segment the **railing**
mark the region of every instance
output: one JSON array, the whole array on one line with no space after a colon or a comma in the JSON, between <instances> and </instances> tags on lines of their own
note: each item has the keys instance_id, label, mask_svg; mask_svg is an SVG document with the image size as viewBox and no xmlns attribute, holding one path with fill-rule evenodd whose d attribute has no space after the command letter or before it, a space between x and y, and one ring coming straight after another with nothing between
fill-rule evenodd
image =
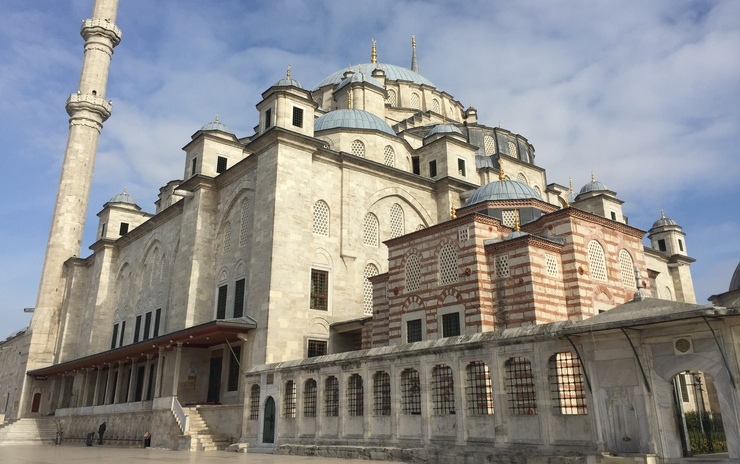
<instances>
[{"instance_id":1,"label":"railing","mask_svg":"<svg viewBox=\"0 0 740 464\"><path fill-rule=\"evenodd\" d=\"M176 397L172 396L171 410L177 421L183 434L186 434L189 430L189 416L185 412Z\"/></svg>"}]
</instances>

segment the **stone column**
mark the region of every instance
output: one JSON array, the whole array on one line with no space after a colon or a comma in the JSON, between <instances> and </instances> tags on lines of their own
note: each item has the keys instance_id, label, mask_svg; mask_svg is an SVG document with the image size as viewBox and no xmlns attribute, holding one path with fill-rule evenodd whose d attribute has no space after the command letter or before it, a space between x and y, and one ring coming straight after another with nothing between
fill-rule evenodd
<instances>
[{"instance_id":1,"label":"stone column","mask_svg":"<svg viewBox=\"0 0 740 464\"><path fill-rule=\"evenodd\" d=\"M77 402L77 407L82 407L86 406L85 402L86 402L88 391L88 374L89 370L87 368L83 370L82 377L82 385L80 391L81 392Z\"/></svg>"},{"instance_id":2,"label":"stone column","mask_svg":"<svg viewBox=\"0 0 740 464\"><path fill-rule=\"evenodd\" d=\"M156 372L156 377L155 386L154 397L157 398L161 396L161 382L163 363L163 354L164 348L159 346L158 352L158 356Z\"/></svg>"},{"instance_id":3,"label":"stone column","mask_svg":"<svg viewBox=\"0 0 740 464\"><path fill-rule=\"evenodd\" d=\"M102 403L106 405L112 403L114 399L111 394L113 387L113 362L108 365L108 375L106 385L105 393L105 397ZM116 394L118 393L116 390Z\"/></svg>"},{"instance_id":4,"label":"stone column","mask_svg":"<svg viewBox=\"0 0 740 464\"><path fill-rule=\"evenodd\" d=\"M134 401L135 393L135 388L136 384L135 381L137 374L136 367L137 369L137 363L135 359L132 361L130 373L128 390L127 395L126 402L130 402Z\"/></svg>"},{"instance_id":5,"label":"stone column","mask_svg":"<svg viewBox=\"0 0 740 464\"><path fill-rule=\"evenodd\" d=\"M123 391L124 375L124 366L123 361L118 361L117 375L116 380L115 394L112 403L115 404L122 402Z\"/></svg>"},{"instance_id":6,"label":"stone column","mask_svg":"<svg viewBox=\"0 0 740 464\"><path fill-rule=\"evenodd\" d=\"M144 371L144 376L143 385L142 396L141 400L144 401L148 399L147 397L149 389L149 382L151 381L150 376L150 367L151 363L152 355L148 354L146 357L146 361Z\"/></svg>"},{"instance_id":7,"label":"stone column","mask_svg":"<svg viewBox=\"0 0 740 464\"><path fill-rule=\"evenodd\" d=\"M172 392L172 396L177 396L179 379L180 370L182 353L182 341L177 343L176 351L174 371L173 377Z\"/></svg>"},{"instance_id":8,"label":"stone column","mask_svg":"<svg viewBox=\"0 0 740 464\"><path fill-rule=\"evenodd\" d=\"M100 386L102 374L102 366L100 366L95 369L97 370L96 375L95 388L94 390L92 406L96 406L98 402L100 391Z\"/></svg>"}]
</instances>

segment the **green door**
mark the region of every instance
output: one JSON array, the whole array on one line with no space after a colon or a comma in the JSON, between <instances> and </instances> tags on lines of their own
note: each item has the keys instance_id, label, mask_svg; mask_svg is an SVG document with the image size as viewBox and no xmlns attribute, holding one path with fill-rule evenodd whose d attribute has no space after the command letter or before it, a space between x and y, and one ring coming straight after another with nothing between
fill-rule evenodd
<instances>
[{"instance_id":1,"label":"green door","mask_svg":"<svg viewBox=\"0 0 740 464\"><path fill-rule=\"evenodd\" d=\"M263 435L263 443L274 443L276 411L275 410L275 403L272 397L268 397L265 403L264 410Z\"/></svg>"}]
</instances>

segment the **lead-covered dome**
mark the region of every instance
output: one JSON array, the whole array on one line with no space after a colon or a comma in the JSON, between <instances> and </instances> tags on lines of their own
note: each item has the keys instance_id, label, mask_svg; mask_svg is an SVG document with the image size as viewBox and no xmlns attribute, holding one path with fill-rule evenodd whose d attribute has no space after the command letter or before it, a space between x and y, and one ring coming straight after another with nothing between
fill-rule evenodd
<instances>
[{"instance_id":1,"label":"lead-covered dome","mask_svg":"<svg viewBox=\"0 0 740 464\"><path fill-rule=\"evenodd\" d=\"M448 123L439 124L434 126L427 136L428 137L435 134L454 133L459 135L463 135L462 131L458 127L453 124Z\"/></svg>"},{"instance_id":2,"label":"lead-covered dome","mask_svg":"<svg viewBox=\"0 0 740 464\"><path fill-rule=\"evenodd\" d=\"M124 189L123 193L119 193L110 198L109 203L123 203L127 204L136 205L136 203L132 196Z\"/></svg>"},{"instance_id":3,"label":"lead-covered dome","mask_svg":"<svg viewBox=\"0 0 740 464\"><path fill-rule=\"evenodd\" d=\"M472 205L486 201L499 200L512 200L533 199L542 200L540 194L526 184L521 182L509 180L499 180L487 184L478 188L466 202L466 206Z\"/></svg>"},{"instance_id":4,"label":"lead-covered dome","mask_svg":"<svg viewBox=\"0 0 740 464\"><path fill-rule=\"evenodd\" d=\"M608 187L603 183L592 178L591 182L583 186L579 192L581 194L592 192L605 191L609 191Z\"/></svg>"},{"instance_id":5,"label":"lead-covered dome","mask_svg":"<svg viewBox=\"0 0 740 464\"><path fill-rule=\"evenodd\" d=\"M303 89L303 86L296 80L290 77L286 77L277 81L273 86L276 87L288 87L290 86L299 88Z\"/></svg>"},{"instance_id":6,"label":"lead-covered dome","mask_svg":"<svg viewBox=\"0 0 740 464\"><path fill-rule=\"evenodd\" d=\"M661 227L666 226L678 226L678 224L673 220L665 216L663 211L661 211L661 218L654 222L651 228Z\"/></svg>"},{"instance_id":7,"label":"lead-covered dome","mask_svg":"<svg viewBox=\"0 0 740 464\"><path fill-rule=\"evenodd\" d=\"M206 124L200 128L201 131L221 131L227 133L233 134L230 128L218 120L218 116L216 116L215 120Z\"/></svg>"},{"instance_id":8,"label":"lead-covered dome","mask_svg":"<svg viewBox=\"0 0 740 464\"><path fill-rule=\"evenodd\" d=\"M383 70L386 76L386 80L399 81L409 81L421 85L426 85L436 87L433 83L419 73L415 72L410 69L395 65L380 63L366 63L349 67L350 70L358 74L362 68L371 70L378 69ZM345 79L344 75L349 70L346 68L335 72L321 81L315 88L316 89L329 85L333 85L341 83Z\"/></svg>"},{"instance_id":9,"label":"lead-covered dome","mask_svg":"<svg viewBox=\"0 0 740 464\"><path fill-rule=\"evenodd\" d=\"M355 109L339 109L328 113L318 118L314 123L314 131L317 132L336 128L367 129L380 131L395 136L397 135L393 130L384 120L377 116L366 111Z\"/></svg>"}]
</instances>

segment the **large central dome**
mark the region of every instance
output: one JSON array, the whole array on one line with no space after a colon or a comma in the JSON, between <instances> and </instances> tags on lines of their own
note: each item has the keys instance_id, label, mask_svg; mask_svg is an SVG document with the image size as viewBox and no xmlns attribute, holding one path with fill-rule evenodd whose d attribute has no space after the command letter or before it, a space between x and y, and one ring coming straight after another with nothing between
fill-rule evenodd
<instances>
[{"instance_id":1,"label":"large central dome","mask_svg":"<svg viewBox=\"0 0 740 464\"><path fill-rule=\"evenodd\" d=\"M338 84L344 80L344 74L350 69L356 73L363 72L371 72L378 67L385 72L387 80L398 81L409 81L421 85L426 85L437 88L434 84L422 75L407 68L391 64L377 63L364 63L359 65L353 66L339 70L330 75L321 81L314 89L318 89L325 86Z\"/></svg>"}]
</instances>

